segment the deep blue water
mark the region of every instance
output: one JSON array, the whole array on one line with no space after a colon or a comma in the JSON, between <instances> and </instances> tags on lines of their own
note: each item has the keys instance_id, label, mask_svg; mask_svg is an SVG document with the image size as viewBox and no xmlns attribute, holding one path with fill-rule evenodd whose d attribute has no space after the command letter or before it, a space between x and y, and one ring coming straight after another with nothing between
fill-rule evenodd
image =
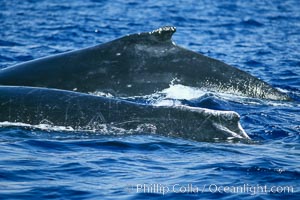
<instances>
[{"instance_id":1,"label":"deep blue water","mask_svg":"<svg viewBox=\"0 0 300 200\"><path fill-rule=\"evenodd\" d=\"M256 0L252 1L236 0L227 1L223 0L213 1L207 0L139 1L63 0L1 0L0 5L0 68L5 67L25 61L45 56L107 42L127 34L152 30L164 25L173 25L177 27L177 31L173 38L177 44L220 60L237 67L283 90L296 100L292 102L281 102L210 95L205 98L183 100L182 103L194 106L237 111L241 116L241 124L256 144L231 143L227 142L217 143L196 142L178 138L171 138L153 135L119 136L105 136L95 133L35 129L4 126L0 128L0 199L300 199L300 45L300 5L298 0ZM139 189L144 183L150 191ZM157 186L166 190L155 190ZM193 191L188 190L192 183ZM233 191L234 188L240 188L240 191ZM226 185L232 190L225 190Z\"/></svg>"}]
</instances>

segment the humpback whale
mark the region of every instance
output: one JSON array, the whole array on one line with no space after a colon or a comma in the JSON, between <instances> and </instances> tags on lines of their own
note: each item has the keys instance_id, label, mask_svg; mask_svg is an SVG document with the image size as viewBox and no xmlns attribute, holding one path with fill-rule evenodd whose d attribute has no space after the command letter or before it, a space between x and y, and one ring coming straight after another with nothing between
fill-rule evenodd
<instances>
[{"instance_id":1,"label":"humpback whale","mask_svg":"<svg viewBox=\"0 0 300 200\"><path fill-rule=\"evenodd\" d=\"M18 122L36 125L43 123L53 124L57 126L69 126L75 129L83 130L92 129L101 131L106 124L106 129L112 128L114 134L120 130L124 130L128 133L154 133L167 136L179 137L199 141L211 141L215 139L225 140L229 138L245 139L246 141L250 139L239 124L239 115L232 111L217 111L200 108L193 108L185 106L173 106L169 107L163 106L143 105L123 100L112 98L101 97L83 93L55 89L31 87L11 86L0 86L0 122Z\"/></svg>"},{"instance_id":2,"label":"humpback whale","mask_svg":"<svg viewBox=\"0 0 300 200\"><path fill-rule=\"evenodd\" d=\"M171 82L193 87L202 88L209 91L235 94L248 97L276 100L290 100L288 96L274 88L265 82L243 71L217 60L183 48L175 44L172 40L172 35L176 31L175 27L170 26L166 26L153 31L128 35L110 42L82 49L50 56L26 62L0 70L0 85L14 85L25 86L44 87L68 90L75 90L79 92L90 93L98 91L111 93L116 96L138 96L151 94L155 92L169 87Z\"/></svg>"}]
</instances>

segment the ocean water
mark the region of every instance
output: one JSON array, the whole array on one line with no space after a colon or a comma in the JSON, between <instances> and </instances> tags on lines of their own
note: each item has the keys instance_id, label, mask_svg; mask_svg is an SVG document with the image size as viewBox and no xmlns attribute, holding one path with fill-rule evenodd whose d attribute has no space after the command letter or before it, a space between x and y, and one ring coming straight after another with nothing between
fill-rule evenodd
<instances>
[{"instance_id":1,"label":"ocean water","mask_svg":"<svg viewBox=\"0 0 300 200\"><path fill-rule=\"evenodd\" d=\"M274 1L258 0L251 1L237 0L200 1L194 0L155 1L55 0L0 0L0 69L9 66L32 59L107 42L127 34L148 31L167 25L174 25L178 29L172 39L179 45L225 62L250 73L289 94L295 100L291 102L283 102L244 98L221 94L204 94L196 89L179 86L171 86L166 90L168 98L186 105L223 110L232 110L241 114L241 123L244 129L255 142L251 144L224 142L199 142L178 138L165 137L156 135L106 136L96 133L20 126L0 125L0 199L188 199L300 199L300 24L300 3L296 0Z\"/></svg>"}]
</instances>

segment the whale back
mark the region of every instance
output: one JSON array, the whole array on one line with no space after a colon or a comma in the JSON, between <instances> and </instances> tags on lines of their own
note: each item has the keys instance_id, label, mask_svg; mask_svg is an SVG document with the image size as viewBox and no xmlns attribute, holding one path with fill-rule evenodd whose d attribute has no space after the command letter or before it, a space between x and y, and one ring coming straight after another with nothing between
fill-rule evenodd
<instances>
[{"instance_id":1,"label":"whale back","mask_svg":"<svg viewBox=\"0 0 300 200\"><path fill-rule=\"evenodd\" d=\"M171 82L204 89L211 91L222 92L252 97L279 100L288 100L288 96L280 92L266 83L254 77L249 74L215 59L207 57L198 53L188 50L176 45L172 40L172 35L176 32L176 28L171 26L166 26L150 32L132 34L115 40L110 42L87 48L51 56L30 61L0 70L0 84L5 85L14 85L47 87L70 90L74 90L82 92L89 93L98 91L111 93L116 96L138 96L151 94L155 92L169 87Z\"/></svg>"}]
</instances>

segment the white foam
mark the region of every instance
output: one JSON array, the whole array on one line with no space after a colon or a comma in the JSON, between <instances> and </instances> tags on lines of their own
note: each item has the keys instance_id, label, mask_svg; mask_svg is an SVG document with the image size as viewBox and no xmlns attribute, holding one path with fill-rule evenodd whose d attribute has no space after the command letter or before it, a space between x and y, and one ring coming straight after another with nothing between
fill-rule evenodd
<instances>
[{"instance_id":1,"label":"white foam","mask_svg":"<svg viewBox=\"0 0 300 200\"><path fill-rule=\"evenodd\" d=\"M163 99L152 103L152 105L159 106L178 106L183 104L179 101L174 99Z\"/></svg>"},{"instance_id":2,"label":"white foam","mask_svg":"<svg viewBox=\"0 0 300 200\"><path fill-rule=\"evenodd\" d=\"M52 123L51 122L47 123L42 123L35 125L19 122L13 122L3 121L5 122L0 122L0 127L16 127L28 129L36 129L48 132L54 131L63 132L79 132L92 133L98 135L126 135L135 134L141 132L142 132L143 128L145 127L149 128L147 130L151 128L151 133L157 128L155 127L151 127L151 126L147 124L143 124L139 125L136 129L130 129L128 130L111 125L105 124L98 124L95 126L87 126L74 128L70 126L62 126L52 125Z\"/></svg>"},{"instance_id":3,"label":"white foam","mask_svg":"<svg viewBox=\"0 0 300 200\"><path fill-rule=\"evenodd\" d=\"M112 94L99 91L95 91L97 92L89 92L91 93L88 93L96 96L107 97L111 98L114 97Z\"/></svg>"},{"instance_id":4,"label":"white foam","mask_svg":"<svg viewBox=\"0 0 300 200\"><path fill-rule=\"evenodd\" d=\"M160 92L166 94L166 98L179 99L184 99L189 100L193 99L198 98L206 94L206 92L200 89L192 87L186 86L179 84L173 84L175 85L170 85L170 87L163 90Z\"/></svg>"},{"instance_id":5,"label":"white foam","mask_svg":"<svg viewBox=\"0 0 300 200\"><path fill-rule=\"evenodd\" d=\"M25 123L17 122L13 122L3 121L5 122L0 122L0 127L16 127L31 128L43 130L48 131L50 130L55 131L65 131L72 132L76 130L70 126L56 126L49 124L42 123L37 125L33 125Z\"/></svg>"}]
</instances>

